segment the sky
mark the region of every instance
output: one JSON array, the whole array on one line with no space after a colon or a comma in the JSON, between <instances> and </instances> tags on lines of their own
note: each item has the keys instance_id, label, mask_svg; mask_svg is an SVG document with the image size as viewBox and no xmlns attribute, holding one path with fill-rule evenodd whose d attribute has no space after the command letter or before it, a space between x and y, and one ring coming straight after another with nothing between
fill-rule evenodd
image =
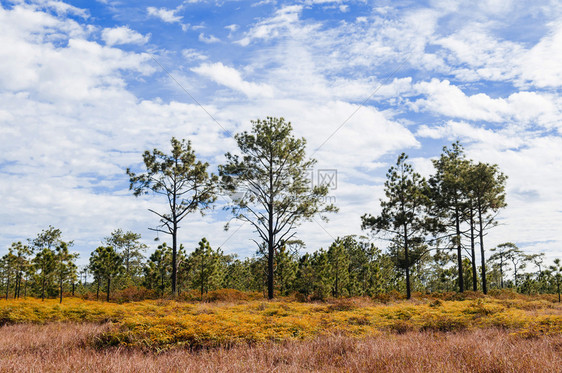
<instances>
[{"instance_id":1,"label":"sky","mask_svg":"<svg viewBox=\"0 0 562 373\"><path fill-rule=\"evenodd\" d=\"M51 225L62 230L64 239L73 241L81 264L86 264L90 253L116 228L138 232L152 249L169 238L147 230L159 223L148 207L163 212L166 201L154 196L134 197L129 189L126 167L141 171L143 151L156 148L168 151L171 137L190 140L198 157L210 164L209 169L215 173L226 152L237 151L231 134L250 129L252 120L268 116L283 117L292 123L296 137L306 137L308 154L319 161L313 175L337 174L337 182L330 194L340 210L327 224L318 219L301 225L297 236L306 243L306 252L328 247L337 236L362 233L360 215L379 212L386 172L402 151L408 154L417 171L428 177L432 172L431 160L439 156L443 147L459 140L472 160L498 164L507 177L507 207L499 213L499 225L486 235L487 248L510 240L529 253L544 252L548 261L562 255L562 4L558 1L346 1L342 0L264 1L55 1L0 1L0 255L6 252L11 242L27 240ZM255 254L252 227L235 222L225 232L227 196L221 196L212 212L190 215L181 225L179 237L189 253L204 235L215 248L244 257Z\"/></svg>"}]
</instances>

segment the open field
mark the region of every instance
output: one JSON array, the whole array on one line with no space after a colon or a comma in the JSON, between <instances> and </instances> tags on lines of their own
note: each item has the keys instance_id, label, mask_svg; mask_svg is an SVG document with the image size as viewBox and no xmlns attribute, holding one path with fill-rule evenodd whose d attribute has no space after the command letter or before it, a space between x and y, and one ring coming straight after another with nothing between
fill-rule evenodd
<instances>
[{"instance_id":1,"label":"open field","mask_svg":"<svg viewBox=\"0 0 562 373\"><path fill-rule=\"evenodd\" d=\"M382 333L364 338L336 335L319 337L306 341L269 342L252 345L240 345L229 348L217 348L194 351L179 349L158 353L147 353L137 349L112 348L102 349L92 347L91 342L97 335L107 329L108 325L60 323L42 325L13 325L0 328L0 372L165 372L254 372L312 372L317 371L340 372L560 372L562 368L562 335L544 336L527 339L510 335L509 331L497 329L480 329L458 332L430 332Z\"/></svg>"},{"instance_id":2,"label":"open field","mask_svg":"<svg viewBox=\"0 0 562 373\"><path fill-rule=\"evenodd\" d=\"M65 299L61 305L55 300L40 301L35 299L0 301L0 371L232 371L401 371L408 372L443 371L518 372L527 371L562 372L562 305L546 299L520 297L516 299L479 298L455 301L431 300L398 301L385 304L363 298L317 303L299 303L288 299L268 302L262 300L195 303L155 300L120 304L89 301L73 298Z\"/></svg>"}]
</instances>

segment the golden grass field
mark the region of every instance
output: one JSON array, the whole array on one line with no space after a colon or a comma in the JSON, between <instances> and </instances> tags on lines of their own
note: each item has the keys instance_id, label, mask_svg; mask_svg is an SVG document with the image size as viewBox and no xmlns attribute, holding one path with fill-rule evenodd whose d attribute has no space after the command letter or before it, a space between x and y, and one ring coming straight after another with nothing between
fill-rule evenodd
<instances>
[{"instance_id":1,"label":"golden grass field","mask_svg":"<svg viewBox=\"0 0 562 373\"><path fill-rule=\"evenodd\" d=\"M441 371L519 372L524 371L562 372L562 305L549 299L519 297L502 299L479 297L465 300L424 299L378 303L366 298L336 300L324 303L302 303L289 299L276 300L224 301L208 303L192 303L167 300L151 300L119 304L66 298L61 305L55 300L40 301L36 299L0 300L0 371L277 371L399 371L410 372Z\"/></svg>"}]
</instances>

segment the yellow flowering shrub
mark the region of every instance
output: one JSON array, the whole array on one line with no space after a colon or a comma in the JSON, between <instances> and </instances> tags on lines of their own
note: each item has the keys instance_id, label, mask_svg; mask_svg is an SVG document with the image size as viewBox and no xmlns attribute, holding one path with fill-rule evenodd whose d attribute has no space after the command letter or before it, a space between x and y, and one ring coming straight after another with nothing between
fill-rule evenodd
<instances>
[{"instance_id":1,"label":"yellow flowering shrub","mask_svg":"<svg viewBox=\"0 0 562 373\"><path fill-rule=\"evenodd\" d=\"M514 335L527 338L547 334L562 334L562 306L556 303L535 300L480 298L455 301L437 300L400 301L383 305L369 300L358 301L351 299L322 303L301 303L286 299L273 301L255 300L229 302L199 303L178 302L170 300L148 300L123 304L107 303L68 298L61 305L55 300L40 301L36 299L14 300L0 300L0 324L24 323L77 322L112 323L110 329L98 338L97 343L101 346L115 345L139 347L153 349L164 349L177 346L202 347L227 346L242 343L257 343L265 341L300 340L324 334L339 333L360 337L386 330L400 333L413 330L455 331L464 329L497 327L512 330Z\"/></svg>"}]
</instances>

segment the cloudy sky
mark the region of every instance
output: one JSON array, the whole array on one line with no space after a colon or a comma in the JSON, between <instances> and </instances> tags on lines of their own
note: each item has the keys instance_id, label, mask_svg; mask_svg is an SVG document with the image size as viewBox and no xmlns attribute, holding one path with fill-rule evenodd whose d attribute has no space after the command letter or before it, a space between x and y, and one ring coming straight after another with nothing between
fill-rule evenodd
<instances>
[{"instance_id":1,"label":"cloudy sky","mask_svg":"<svg viewBox=\"0 0 562 373\"><path fill-rule=\"evenodd\" d=\"M250 120L267 116L282 116L293 123L296 134L307 138L309 151L318 161L318 169L337 169L337 188L332 193L341 211L326 224L319 220L304 224L298 232L310 251L327 246L337 236L360 233L360 215L377 212L386 170L400 152L407 152L420 174L432 173L431 159L439 155L442 147L460 139L471 159L498 164L508 176L506 209L500 214L501 225L487 235L488 246L511 240L529 252L545 252L549 259L562 255L562 4L558 1L353 1L307 0L290 2L272 1L78 1L1 1L0 13L0 255L6 252L10 242L32 237L50 224L61 229L66 239L74 241L82 264L110 231L120 228L141 233L146 243L155 246L155 234L146 229L158 223L148 208L162 209L164 200L156 198L134 198L129 191L125 168L139 169L144 149L168 149L171 136L190 139L199 157L209 162L213 171L236 146L229 134L250 128ZM245 256L254 254L251 227L234 224L228 233L222 229L227 219L220 199L215 212L190 217L182 225L180 239L190 251L203 235L226 252Z\"/></svg>"}]
</instances>

